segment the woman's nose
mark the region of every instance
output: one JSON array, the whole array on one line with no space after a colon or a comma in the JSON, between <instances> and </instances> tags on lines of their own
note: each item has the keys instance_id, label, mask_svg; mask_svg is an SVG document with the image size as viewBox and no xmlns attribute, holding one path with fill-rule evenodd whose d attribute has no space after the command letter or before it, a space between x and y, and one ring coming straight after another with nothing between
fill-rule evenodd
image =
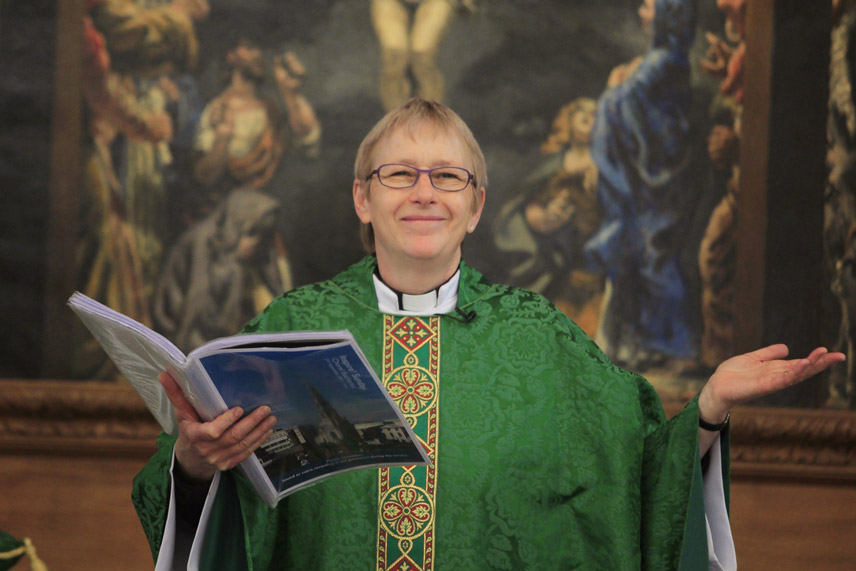
<instances>
[{"instance_id":1,"label":"woman's nose","mask_svg":"<svg viewBox=\"0 0 856 571\"><path fill-rule=\"evenodd\" d=\"M431 181L429 173L423 172L419 172L412 191L412 195L413 199L420 202L431 201L434 199L436 191Z\"/></svg>"}]
</instances>

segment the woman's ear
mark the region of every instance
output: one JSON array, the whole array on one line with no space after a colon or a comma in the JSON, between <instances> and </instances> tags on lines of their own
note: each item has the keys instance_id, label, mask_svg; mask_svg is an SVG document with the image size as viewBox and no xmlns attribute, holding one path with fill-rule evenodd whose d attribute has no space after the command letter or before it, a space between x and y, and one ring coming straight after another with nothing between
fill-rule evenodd
<instances>
[{"instance_id":1,"label":"woman's ear","mask_svg":"<svg viewBox=\"0 0 856 571\"><path fill-rule=\"evenodd\" d=\"M478 223L483 210L486 196L486 191L485 187L481 187L478 191L474 193L473 206L469 221L468 228L469 232L473 232Z\"/></svg>"},{"instance_id":2,"label":"woman's ear","mask_svg":"<svg viewBox=\"0 0 856 571\"><path fill-rule=\"evenodd\" d=\"M368 194L368 183L355 178L353 185L353 192L352 190L355 211L358 217L363 224L367 224L371 223L371 219Z\"/></svg>"}]
</instances>

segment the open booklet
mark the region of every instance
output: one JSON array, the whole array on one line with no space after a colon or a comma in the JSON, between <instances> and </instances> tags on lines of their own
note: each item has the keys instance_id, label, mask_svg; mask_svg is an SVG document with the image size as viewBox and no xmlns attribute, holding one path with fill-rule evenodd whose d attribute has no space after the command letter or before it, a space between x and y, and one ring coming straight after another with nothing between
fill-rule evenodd
<instances>
[{"instance_id":1,"label":"open booklet","mask_svg":"<svg viewBox=\"0 0 856 571\"><path fill-rule=\"evenodd\" d=\"M156 376L164 370L172 374L202 419L208 421L237 405L247 413L261 405L269 405L277 419L273 434L253 455L239 465L264 501L273 507L284 496L321 479L344 471L376 466L430 464L427 453L367 361L349 331L303 331L238 335L212 340L186 355L165 337L134 320L82 294L74 293L67 301L142 399L167 433L177 434L174 410Z\"/></svg>"}]
</instances>

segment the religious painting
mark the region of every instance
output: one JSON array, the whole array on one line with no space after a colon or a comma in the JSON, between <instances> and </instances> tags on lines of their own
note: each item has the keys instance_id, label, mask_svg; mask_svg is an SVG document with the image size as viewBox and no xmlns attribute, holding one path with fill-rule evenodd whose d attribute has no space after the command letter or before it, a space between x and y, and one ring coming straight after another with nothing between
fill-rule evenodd
<instances>
[{"instance_id":1,"label":"religious painting","mask_svg":"<svg viewBox=\"0 0 856 571\"><path fill-rule=\"evenodd\" d=\"M733 336L737 209L745 51L745 0L626 0L584 1L396 0L296 2L205 0L103 0L79 3L78 77L81 111L74 211L63 211L54 196L41 195L34 217L44 230L50 207L54 227L74 226L74 239L49 241L50 261L42 276L68 275L44 294L58 303L78 289L162 332L186 350L214 337L234 333L278 292L330 277L364 255L351 199L353 161L359 141L385 111L414 95L447 102L470 125L485 151L489 176L486 207L478 228L464 243L464 258L491 279L541 292L582 326L612 360L649 378L667 401L690 399L717 364L735 351ZM52 376L81 379L114 379L117 373L70 314L49 321L68 335L33 334L31 346L68 356ZM13 378L45 374L12 364L4 374ZM56 10L54 3L43 0L33 10ZM35 350L25 349L28 362L39 359Z\"/></svg>"},{"instance_id":2,"label":"religious painting","mask_svg":"<svg viewBox=\"0 0 856 571\"><path fill-rule=\"evenodd\" d=\"M559 107L541 146L538 165L524 178L493 221L493 240L507 272L499 279L544 293L587 331L615 363L648 376L667 398L682 399L694 393L716 365L734 352L732 344L735 200L738 154L744 2L717 3L718 11L703 10L703 2L643 2L629 17L638 17L637 29L627 33L639 43L624 59L605 58L600 68L606 82Z\"/></svg>"},{"instance_id":3,"label":"religious painting","mask_svg":"<svg viewBox=\"0 0 856 571\"><path fill-rule=\"evenodd\" d=\"M82 196L76 289L168 335L185 352L207 340L232 333L280 293L292 288L291 272L281 234L277 231L280 200L267 189L286 153L317 154L321 130L315 111L300 89L305 70L298 56L277 43L263 43L249 28L238 25L219 33L216 41L205 37L203 25L213 9L206 1L159 2L88 2L83 20L84 38L82 81L85 110ZM71 375L77 378L106 378L117 373L83 327L74 327ZM212 69L213 79L207 82L195 74L201 65Z\"/></svg>"},{"instance_id":4,"label":"religious painting","mask_svg":"<svg viewBox=\"0 0 856 571\"><path fill-rule=\"evenodd\" d=\"M830 374L827 405L836 408L856 409L856 370L852 362L856 340L856 229L856 93L853 88L856 75L856 57L854 53L856 33L856 3L849 0L835 0L833 4L833 24L831 42L829 101L827 131L829 175L825 191L824 234L825 261L830 275L828 286L836 302L828 312L835 316L831 321L838 323L834 346L852 358L847 364L835 367Z\"/></svg>"}]
</instances>

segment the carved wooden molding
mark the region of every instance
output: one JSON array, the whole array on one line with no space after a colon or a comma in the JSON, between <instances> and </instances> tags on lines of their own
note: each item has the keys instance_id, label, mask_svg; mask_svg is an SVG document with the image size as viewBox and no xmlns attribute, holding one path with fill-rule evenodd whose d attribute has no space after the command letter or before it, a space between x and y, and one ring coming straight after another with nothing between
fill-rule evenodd
<instances>
[{"instance_id":1,"label":"carved wooden molding","mask_svg":"<svg viewBox=\"0 0 856 571\"><path fill-rule=\"evenodd\" d=\"M0 385L0 453L102 455L146 457L154 451L154 442L160 430L140 398L128 385L119 383L36 380L1 380ZM847 411L762 408L743 407L732 413L731 440L732 475L737 478L780 478L799 481L815 480L856 484L856 413ZM674 413L679 405L669 403L666 407L668 413Z\"/></svg>"},{"instance_id":2,"label":"carved wooden molding","mask_svg":"<svg viewBox=\"0 0 856 571\"><path fill-rule=\"evenodd\" d=\"M52 454L118 455L147 456L155 450L154 441L160 431L159 426L148 411L143 402L130 386L120 383L40 380L0 380L0 453L12 451L23 453Z\"/></svg>"},{"instance_id":3,"label":"carved wooden molding","mask_svg":"<svg viewBox=\"0 0 856 571\"><path fill-rule=\"evenodd\" d=\"M834 480L856 482L856 414L850 411L753 408L742 408L733 414L731 458L734 476L761 477L779 477L809 480Z\"/></svg>"}]
</instances>

